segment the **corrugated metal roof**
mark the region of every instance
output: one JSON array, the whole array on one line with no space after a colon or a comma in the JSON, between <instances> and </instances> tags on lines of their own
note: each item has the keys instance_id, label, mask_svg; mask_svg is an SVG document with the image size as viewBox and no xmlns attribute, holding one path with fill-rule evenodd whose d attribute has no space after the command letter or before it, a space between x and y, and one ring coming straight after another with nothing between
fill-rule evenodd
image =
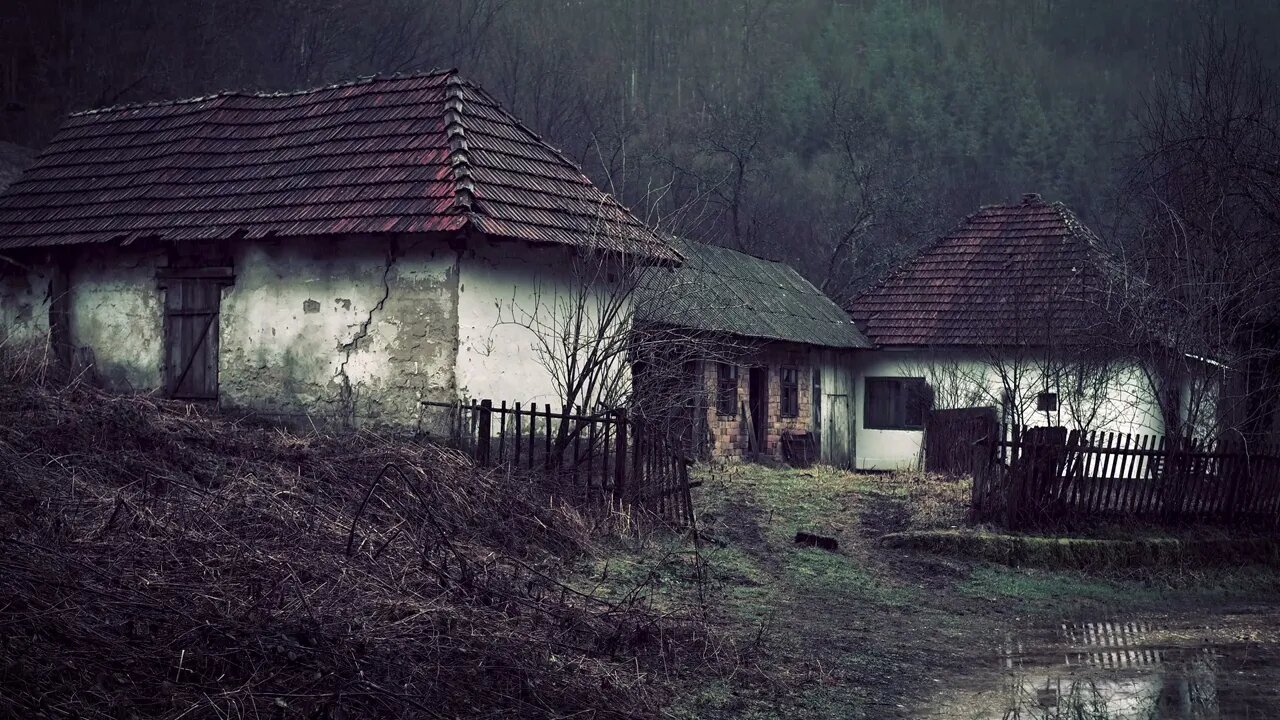
<instances>
[{"instance_id":1,"label":"corrugated metal roof","mask_svg":"<svg viewBox=\"0 0 1280 720\"><path fill-rule=\"evenodd\" d=\"M655 323L757 339L780 340L837 348L871 348L871 344L859 331L844 311L788 265L758 258L729 249L686 240L673 239L669 242L686 259L681 267L656 269L647 275L637 301L637 322Z\"/></svg>"},{"instance_id":2,"label":"corrugated metal roof","mask_svg":"<svg viewBox=\"0 0 1280 720\"><path fill-rule=\"evenodd\" d=\"M203 98L96 110L72 115L23 176L0 195L0 248L132 240L147 237L171 240L393 232L451 232L470 224L484 233L517 239L622 251L667 260L678 259L668 246L614 199L594 186L572 162L501 108L491 96L451 70L410 76L375 77L314 90L276 94L224 93Z\"/></svg>"},{"instance_id":3,"label":"corrugated metal roof","mask_svg":"<svg viewBox=\"0 0 1280 720\"><path fill-rule=\"evenodd\" d=\"M1106 259L1095 243L1096 237L1061 203L1046 203L1036 195L1028 195L1020 205L987 205L851 303L848 310L860 328L876 345L967 346L1040 345L1076 341L1098 324Z\"/></svg>"}]
</instances>

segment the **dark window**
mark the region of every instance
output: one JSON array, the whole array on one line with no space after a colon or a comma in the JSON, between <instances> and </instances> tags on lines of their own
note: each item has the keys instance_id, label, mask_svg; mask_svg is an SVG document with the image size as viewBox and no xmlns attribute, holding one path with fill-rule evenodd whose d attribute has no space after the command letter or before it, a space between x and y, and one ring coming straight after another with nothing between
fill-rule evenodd
<instances>
[{"instance_id":1,"label":"dark window","mask_svg":"<svg viewBox=\"0 0 1280 720\"><path fill-rule=\"evenodd\" d=\"M822 407L821 372L815 368L812 374L811 406L813 418L813 427L820 430L822 426L822 417L821 413Z\"/></svg>"},{"instance_id":2,"label":"dark window","mask_svg":"<svg viewBox=\"0 0 1280 720\"><path fill-rule=\"evenodd\" d=\"M797 417L799 413L798 370L794 367L783 367L779 369L780 383L780 416L790 418Z\"/></svg>"},{"instance_id":3,"label":"dark window","mask_svg":"<svg viewBox=\"0 0 1280 720\"><path fill-rule=\"evenodd\" d=\"M726 363L717 363L716 408L719 415L736 415L738 411L738 366Z\"/></svg>"},{"instance_id":4,"label":"dark window","mask_svg":"<svg viewBox=\"0 0 1280 720\"><path fill-rule=\"evenodd\" d=\"M923 378L869 378L865 380L864 427L871 429L922 429L929 404L929 387Z\"/></svg>"},{"instance_id":5,"label":"dark window","mask_svg":"<svg viewBox=\"0 0 1280 720\"><path fill-rule=\"evenodd\" d=\"M1041 392L1037 398L1037 410L1041 412L1055 412L1058 408L1058 397L1056 393L1048 392Z\"/></svg>"}]
</instances>

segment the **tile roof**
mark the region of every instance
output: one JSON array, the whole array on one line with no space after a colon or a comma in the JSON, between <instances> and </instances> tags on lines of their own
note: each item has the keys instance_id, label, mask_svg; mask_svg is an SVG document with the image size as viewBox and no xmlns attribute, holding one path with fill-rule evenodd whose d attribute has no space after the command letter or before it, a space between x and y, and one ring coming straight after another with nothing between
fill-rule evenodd
<instances>
[{"instance_id":1,"label":"tile roof","mask_svg":"<svg viewBox=\"0 0 1280 720\"><path fill-rule=\"evenodd\" d=\"M491 96L452 70L407 76L375 77L313 90L273 94L231 92L187 100L95 110L72 115L21 178L0 195L0 248L156 238L175 240L397 232L455 232L468 226L493 236L629 252L670 260L678 259L665 244L613 198L596 188L573 163L504 110Z\"/></svg>"},{"instance_id":2,"label":"tile roof","mask_svg":"<svg viewBox=\"0 0 1280 720\"><path fill-rule=\"evenodd\" d=\"M986 206L964 220L961 224L850 303L849 313L871 340L881 346L958 346L1046 345L1083 339L1098 319L1098 299L1110 268L1092 233L1061 203L1046 203L1034 194L1025 196L1022 204Z\"/></svg>"},{"instance_id":3,"label":"tile roof","mask_svg":"<svg viewBox=\"0 0 1280 720\"><path fill-rule=\"evenodd\" d=\"M871 344L857 329L845 312L789 265L762 259L729 249L681 239L670 239L670 244L685 258L682 266L656 269L647 276L637 296L637 322L648 322L757 339L780 340L828 347L851 348L870 348Z\"/></svg>"}]
</instances>

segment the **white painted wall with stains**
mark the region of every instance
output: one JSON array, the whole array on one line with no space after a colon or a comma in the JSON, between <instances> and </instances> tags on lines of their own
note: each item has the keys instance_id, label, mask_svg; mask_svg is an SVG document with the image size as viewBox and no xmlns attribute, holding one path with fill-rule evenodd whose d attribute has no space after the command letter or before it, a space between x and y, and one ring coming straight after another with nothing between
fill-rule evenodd
<instances>
[{"instance_id":1,"label":"white painted wall with stains","mask_svg":"<svg viewBox=\"0 0 1280 720\"><path fill-rule=\"evenodd\" d=\"M439 415L423 408L422 400L453 400L459 396L558 403L561 390L532 330L515 320L514 311L535 310L559 294L577 292L573 256L569 249L478 239L463 249L439 238L346 237L284 239L238 243L230 250L235 282L222 290L218 339L219 402L222 406L292 423L426 430ZM58 259L67 270L69 335L78 359L108 388L124 392L157 392L166 386L164 296L156 275L167 263L165 250L94 247L78 249ZM0 269L0 338L28 345L48 342L53 263L43 260Z\"/></svg>"},{"instance_id":2,"label":"white painted wall with stains","mask_svg":"<svg viewBox=\"0 0 1280 720\"><path fill-rule=\"evenodd\" d=\"M345 422L358 426L415 428L423 417L421 401L451 399L455 387L453 370L457 331L456 306L457 254L440 240L409 241L359 237L340 239L301 239L241 244L234 253L235 283L224 291L221 308L220 397L223 406L290 421Z\"/></svg>"},{"instance_id":3,"label":"white painted wall with stains","mask_svg":"<svg viewBox=\"0 0 1280 720\"><path fill-rule=\"evenodd\" d=\"M1031 426L1060 425L1112 432L1144 434L1163 434L1164 422L1152 389L1141 366L1122 362L1109 372L1095 377L1106 377L1105 390L1089 400L1078 393L1073 401L1071 390L1051 381L1047 389L1032 360L993 355L983 350L881 350L857 353L855 412L857 468L878 470L911 469L920 467L922 430L868 428L866 421L866 378L871 377L923 377L935 389L935 407L993 406L1000 409L1004 385L999 368L1004 367L1006 377L1014 366L1020 368L1018 385L1021 399L1013 410L1021 416L1020 420L1011 417L1005 420ZM1045 389L1058 394L1060 411L1048 414L1035 411L1035 394Z\"/></svg>"},{"instance_id":4,"label":"white painted wall with stains","mask_svg":"<svg viewBox=\"0 0 1280 720\"><path fill-rule=\"evenodd\" d=\"M78 253L60 258L57 263L48 255L26 255L0 269L0 344L17 353L50 352L50 311L57 294L65 305L69 322L68 333L75 350L76 371L88 370L107 388L126 392L147 391L162 384L163 298L156 284L155 271L164 254L157 251L138 248L101 247L91 254ZM60 290L54 276L65 273L65 289Z\"/></svg>"},{"instance_id":5,"label":"white painted wall with stains","mask_svg":"<svg viewBox=\"0 0 1280 720\"><path fill-rule=\"evenodd\" d=\"M5 348L12 352L23 351L44 347L47 343L49 330L49 305L51 297L52 268L48 263L11 260L7 262L0 260L0 348Z\"/></svg>"}]
</instances>

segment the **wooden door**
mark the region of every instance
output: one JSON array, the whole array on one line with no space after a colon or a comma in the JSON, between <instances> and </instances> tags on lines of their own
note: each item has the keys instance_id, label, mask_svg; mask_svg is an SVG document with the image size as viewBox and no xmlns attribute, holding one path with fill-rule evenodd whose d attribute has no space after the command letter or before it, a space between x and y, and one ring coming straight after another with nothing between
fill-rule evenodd
<instances>
[{"instance_id":1,"label":"wooden door","mask_svg":"<svg viewBox=\"0 0 1280 720\"><path fill-rule=\"evenodd\" d=\"M823 462L836 467L852 467L851 438L848 429L852 425L851 418L849 396L845 394L827 393L824 399L826 422L822 439Z\"/></svg>"},{"instance_id":2,"label":"wooden door","mask_svg":"<svg viewBox=\"0 0 1280 720\"><path fill-rule=\"evenodd\" d=\"M819 423L817 429L820 439L820 458L823 463L842 468L854 468L856 452L855 448L854 377L850 360L844 351L832 350L821 350L813 353L816 374L820 374L818 385L822 393L821 401L821 414L816 417Z\"/></svg>"},{"instance_id":3,"label":"wooden door","mask_svg":"<svg viewBox=\"0 0 1280 720\"><path fill-rule=\"evenodd\" d=\"M985 438L995 438L998 434L997 410L994 406L969 408L932 410L927 416L924 435L925 453L925 467L927 471L958 475L973 472L974 445Z\"/></svg>"},{"instance_id":4,"label":"wooden door","mask_svg":"<svg viewBox=\"0 0 1280 720\"><path fill-rule=\"evenodd\" d=\"M225 282L207 278L169 278L166 283L165 348L166 385L168 397L198 400L216 399L218 395L218 366L219 308L222 288Z\"/></svg>"}]
</instances>

